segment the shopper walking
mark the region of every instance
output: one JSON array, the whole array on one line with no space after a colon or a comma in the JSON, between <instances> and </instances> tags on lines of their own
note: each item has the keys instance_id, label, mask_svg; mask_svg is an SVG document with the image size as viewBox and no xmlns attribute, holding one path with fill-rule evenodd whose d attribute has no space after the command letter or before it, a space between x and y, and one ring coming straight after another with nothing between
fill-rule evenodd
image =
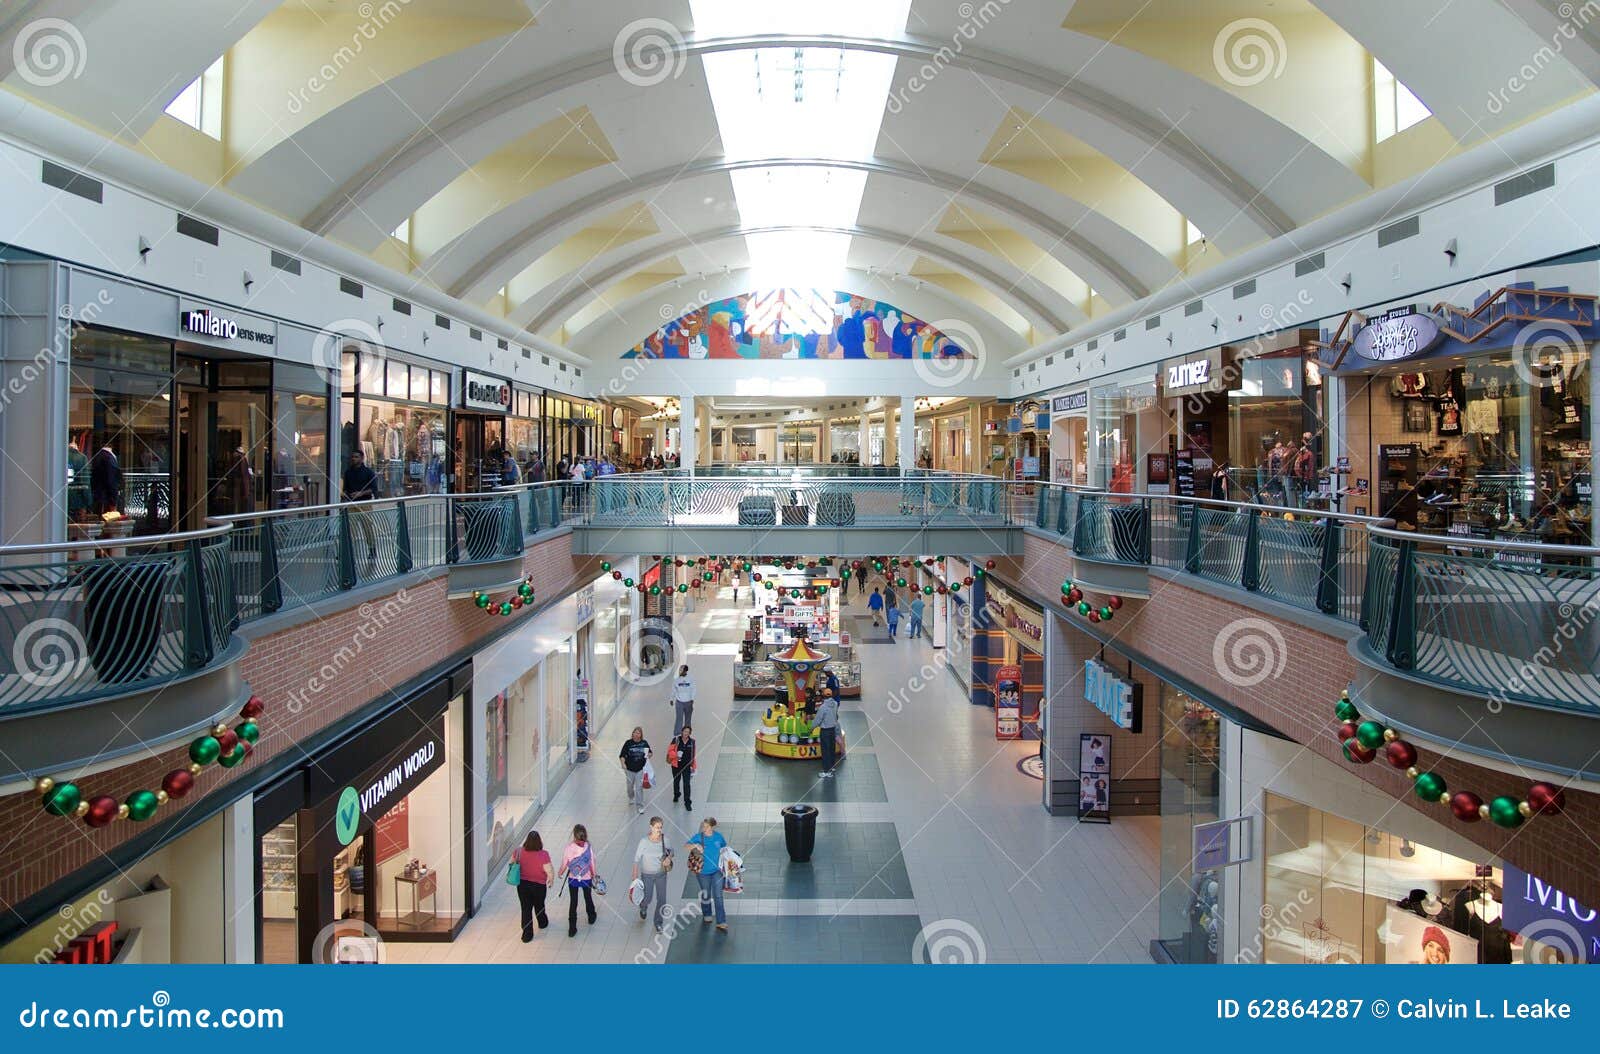
<instances>
[{"instance_id":1,"label":"shopper walking","mask_svg":"<svg viewBox=\"0 0 1600 1054\"><path fill-rule=\"evenodd\" d=\"M530 830L521 847L513 853L520 875L517 887L521 916L521 939L523 943L531 942L535 936L534 921L541 931L549 926L546 904L548 887L554 878L554 870L549 852L544 849L541 837L536 830Z\"/></svg>"},{"instance_id":2,"label":"shopper walking","mask_svg":"<svg viewBox=\"0 0 1600 1054\"><path fill-rule=\"evenodd\" d=\"M897 635L897 630L901 616L899 607L893 592L887 592L885 600L885 615L889 634L892 641Z\"/></svg>"},{"instance_id":3,"label":"shopper walking","mask_svg":"<svg viewBox=\"0 0 1600 1054\"><path fill-rule=\"evenodd\" d=\"M564 850L561 874L566 881L569 898L569 939L577 935L578 896L581 891L585 905L588 923L592 926L598 920L593 898L593 891L598 875L594 852L584 825L580 824L573 827L572 840Z\"/></svg>"},{"instance_id":4,"label":"shopper walking","mask_svg":"<svg viewBox=\"0 0 1600 1054\"><path fill-rule=\"evenodd\" d=\"M619 762L625 775L628 791L628 801L630 805L635 805L639 814L644 813L644 771L652 755L650 744L645 740L642 728L635 726L629 739L624 742L619 753Z\"/></svg>"},{"instance_id":5,"label":"shopper walking","mask_svg":"<svg viewBox=\"0 0 1600 1054\"><path fill-rule=\"evenodd\" d=\"M688 664L682 664L674 682L673 693L673 703L675 711L674 728L674 736L678 735L686 725L691 724L695 695L695 683L690 675Z\"/></svg>"},{"instance_id":6,"label":"shopper walking","mask_svg":"<svg viewBox=\"0 0 1600 1054\"><path fill-rule=\"evenodd\" d=\"M878 588L874 587L872 595L868 598L867 605L873 616L873 624L876 628L880 623L879 618L884 606L884 600Z\"/></svg>"},{"instance_id":7,"label":"shopper walking","mask_svg":"<svg viewBox=\"0 0 1600 1054\"><path fill-rule=\"evenodd\" d=\"M923 636L923 619L925 612L925 603L921 596L915 596L910 605L910 619L908 627L908 639L919 638Z\"/></svg>"},{"instance_id":8,"label":"shopper walking","mask_svg":"<svg viewBox=\"0 0 1600 1054\"><path fill-rule=\"evenodd\" d=\"M364 453L359 447L350 452L348 465L342 476L341 485L344 500L348 502L362 502L378 498L379 480L377 475L365 462ZM353 528L361 534L367 549L366 558L369 564L376 559L375 537L373 525L365 508L350 509L349 521Z\"/></svg>"},{"instance_id":9,"label":"shopper walking","mask_svg":"<svg viewBox=\"0 0 1600 1054\"><path fill-rule=\"evenodd\" d=\"M686 810L692 810L692 794L691 783L696 761L696 742L693 737L691 725L685 724L671 742L669 749L669 765L672 771L674 804L680 800L680 793Z\"/></svg>"},{"instance_id":10,"label":"shopper walking","mask_svg":"<svg viewBox=\"0 0 1600 1054\"><path fill-rule=\"evenodd\" d=\"M817 709L813 722L819 730L822 756L822 769L819 778L833 778L837 755L837 732L839 725L839 700L832 690L825 688L823 698Z\"/></svg>"},{"instance_id":11,"label":"shopper walking","mask_svg":"<svg viewBox=\"0 0 1600 1054\"><path fill-rule=\"evenodd\" d=\"M721 853L728 846L725 838L717 829L717 821L712 817L707 817L701 821L699 832L688 840L687 849L699 851L700 865L696 872L703 925L713 923L713 909L717 930L727 931L721 863Z\"/></svg>"},{"instance_id":12,"label":"shopper walking","mask_svg":"<svg viewBox=\"0 0 1600 1054\"><path fill-rule=\"evenodd\" d=\"M639 840L634 857L633 879L644 882L639 907L640 920L650 916L649 909L653 901L656 907L654 930L659 934L668 915L667 894L668 872L672 850L664 841L664 819L658 815L650 818L648 833Z\"/></svg>"}]
</instances>

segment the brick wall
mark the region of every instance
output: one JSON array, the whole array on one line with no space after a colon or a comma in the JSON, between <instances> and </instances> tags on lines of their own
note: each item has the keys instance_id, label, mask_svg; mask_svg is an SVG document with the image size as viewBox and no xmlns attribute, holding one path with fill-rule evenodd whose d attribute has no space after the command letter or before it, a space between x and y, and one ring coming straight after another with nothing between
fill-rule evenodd
<instances>
[{"instance_id":1,"label":"brick wall","mask_svg":"<svg viewBox=\"0 0 1600 1054\"><path fill-rule=\"evenodd\" d=\"M1454 819L1447 806L1417 800L1404 773L1378 760L1362 767L1345 761L1334 733L1333 707L1345 687L1374 674L1349 656L1343 639L1293 622L1273 619L1186 575L1171 581L1151 576L1151 600L1128 600L1111 624L1098 627L1117 648L1136 657L1143 655L1185 676L1202 689L1263 720L1329 762L1355 772L1361 778L1499 856L1561 888L1584 903L1600 903L1600 870L1595 867L1594 839L1600 834L1600 795L1568 789L1564 814L1536 818L1511 832L1484 821L1468 824ZM1250 677L1226 679L1212 656L1221 635L1244 619L1263 620L1281 635L1286 660L1276 674L1250 685ZM1060 582L1071 577L1070 554L1050 541L1028 535L1021 560L1002 560L998 570L1037 600L1052 600L1055 613L1066 612L1060 602ZM1522 795L1531 779L1422 751L1418 766L1441 774L1451 789L1471 789L1486 801L1500 794ZM1148 687L1145 722L1153 720Z\"/></svg>"},{"instance_id":2,"label":"brick wall","mask_svg":"<svg viewBox=\"0 0 1600 1054\"><path fill-rule=\"evenodd\" d=\"M251 757L231 770L209 765L184 803L186 809L209 795L222 794L252 768L451 657L469 655L483 641L517 621L484 614L468 599L446 600L447 579L443 574L335 613L296 624L254 642L242 662L243 675L267 708L259 723L263 732ZM97 831L76 820L49 816L39 806L37 796L30 791L0 798L0 829L8 843L0 856L0 904L12 906L90 862L146 827L123 819ZM540 606L557 601L600 574L597 559L572 553L570 533L532 544L524 556L524 572L531 575ZM84 794L109 794L121 800L138 789L157 789L165 773L188 765L187 744L178 744L145 759L82 779ZM163 819L180 814L170 803L157 815Z\"/></svg>"}]
</instances>

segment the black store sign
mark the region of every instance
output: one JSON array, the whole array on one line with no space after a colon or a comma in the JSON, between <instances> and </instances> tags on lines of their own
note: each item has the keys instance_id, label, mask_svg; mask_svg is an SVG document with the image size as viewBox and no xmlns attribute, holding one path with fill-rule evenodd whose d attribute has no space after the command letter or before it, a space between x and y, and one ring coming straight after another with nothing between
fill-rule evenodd
<instances>
[{"instance_id":1,"label":"black store sign","mask_svg":"<svg viewBox=\"0 0 1600 1054\"><path fill-rule=\"evenodd\" d=\"M323 759L310 770L309 796L314 803L316 837L320 855L327 859L344 847L339 838L341 809L349 810L353 799L360 813L359 818L343 817L345 829L358 823L363 827L380 818L446 763L444 711L423 720L409 710L402 710Z\"/></svg>"},{"instance_id":2,"label":"black store sign","mask_svg":"<svg viewBox=\"0 0 1600 1054\"><path fill-rule=\"evenodd\" d=\"M465 371L462 399L463 408L502 413L510 411L512 403L512 390L510 384L501 378L470 371Z\"/></svg>"}]
</instances>

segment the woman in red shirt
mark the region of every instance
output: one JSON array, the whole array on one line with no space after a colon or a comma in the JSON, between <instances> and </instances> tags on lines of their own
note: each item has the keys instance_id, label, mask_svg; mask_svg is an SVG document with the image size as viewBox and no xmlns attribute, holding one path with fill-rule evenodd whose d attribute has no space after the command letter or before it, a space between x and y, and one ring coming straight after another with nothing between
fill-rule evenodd
<instances>
[{"instance_id":1,"label":"woman in red shirt","mask_svg":"<svg viewBox=\"0 0 1600 1054\"><path fill-rule=\"evenodd\" d=\"M539 929L547 928L549 924L546 908L547 886L553 881L554 871L550 855L543 847L542 838L536 830L530 830L521 848L515 851L514 857L519 866L520 876L517 891L521 912L521 938L524 943L531 942L534 937L533 921L536 917Z\"/></svg>"}]
</instances>

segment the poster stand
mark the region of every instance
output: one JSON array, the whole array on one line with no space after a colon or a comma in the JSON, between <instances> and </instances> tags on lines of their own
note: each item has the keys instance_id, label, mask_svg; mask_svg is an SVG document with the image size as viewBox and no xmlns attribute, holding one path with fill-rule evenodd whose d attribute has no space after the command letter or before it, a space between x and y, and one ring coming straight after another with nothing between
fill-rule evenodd
<instances>
[{"instance_id":1,"label":"poster stand","mask_svg":"<svg viewBox=\"0 0 1600 1054\"><path fill-rule=\"evenodd\" d=\"M1105 733L1081 733L1080 738L1079 791L1077 816L1080 821L1088 822L1109 823L1111 819L1109 804L1111 776L1112 737Z\"/></svg>"}]
</instances>

